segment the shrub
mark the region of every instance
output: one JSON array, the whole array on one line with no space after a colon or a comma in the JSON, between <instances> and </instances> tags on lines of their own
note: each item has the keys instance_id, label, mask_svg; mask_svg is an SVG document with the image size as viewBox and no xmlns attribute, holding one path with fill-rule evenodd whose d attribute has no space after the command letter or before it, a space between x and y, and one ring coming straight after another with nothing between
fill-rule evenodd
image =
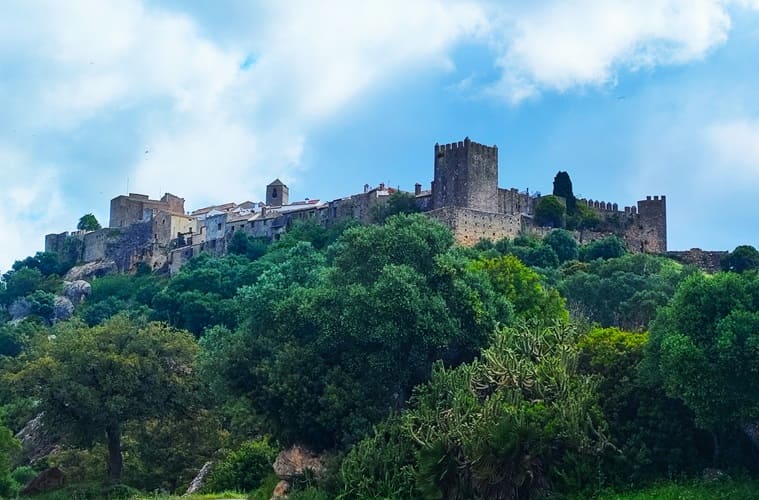
<instances>
[{"instance_id":1,"label":"shrub","mask_svg":"<svg viewBox=\"0 0 759 500\"><path fill-rule=\"evenodd\" d=\"M278 452L277 448L273 446L267 438L245 442L237 450L229 452L224 459L215 465L205 488L208 491L234 490L249 491L257 489L271 473L273 462Z\"/></svg>"}]
</instances>

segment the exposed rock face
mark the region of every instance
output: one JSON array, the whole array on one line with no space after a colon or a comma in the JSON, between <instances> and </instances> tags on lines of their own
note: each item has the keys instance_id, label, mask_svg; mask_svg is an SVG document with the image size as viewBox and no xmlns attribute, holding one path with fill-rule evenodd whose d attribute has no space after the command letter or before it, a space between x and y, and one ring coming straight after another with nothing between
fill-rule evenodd
<instances>
[{"instance_id":1,"label":"exposed rock face","mask_svg":"<svg viewBox=\"0 0 759 500\"><path fill-rule=\"evenodd\" d=\"M275 460L273 466L276 476L283 480L290 481L304 475L308 469L317 478L321 476L325 470L325 466L321 457L307 448L296 445L279 453Z\"/></svg>"},{"instance_id":2,"label":"exposed rock face","mask_svg":"<svg viewBox=\"0 0 759 500\"><path fill-rule=\"evenodd\" d=\"M276 486L272 493L270 500L277 500L287 498L287 494L291 487L289 481L281 480Z\"/></svg>"},{"instance_id":3,"label":"exposed rock face","mask_svg":"<svg viewBox=\"0 0 759 500\"><path fill-rule=\"evenodd\" d=\"M192 481L186 492L187 495L197 493L204 487L208 476L212 470L213 462L209 462L211 461L205 463L196 476Z\"/></svg>"},{"instance_id":4,"label":"exposed rock face","mask_svg":"<svg viewBox=\"0 0 759 500\"><path fill-rule=\"evenodd\" d=\"M79 266L75 266L67 272L64 278L67 281L90 280L94 278L116 273L119 272L115 262L110 260L102 260L87 263Z\"/></svg>"},{"instance_id":5,"label":"exposed rock face","mask_svg":"<svg viewBox=\"0 0 759 500\"><path fill-rule=\"evenodd\" d=\"M62 296L56 296L54 303L54 312L53 323L60 321L64 321L70 318L74 311L74 305L69 298Z\"/></svg>"},{"instance_id":6,"label":"exposed rock face","mask_svg":"<svg viewBox=\"0 0 759 500\"><path fill-rule=\"evenodd\" d=\"M82 280L76 280L72 282L65 282L63 292L66 297L74 304L78 304L91 295L92 288L89 282Z\"/></svg>"},{"instance_id":7,"label":"exposed rock face","mask_svg":"<svg viewBox=\"0 0 759 500\"><path fill-rule=\"evenodd\" d=\"M41 493L53 490L62 487L65 482L65 477L62 471L56 467L52 467L44 470L28 483L21 492L22 495L29 495Z\"/></svg>"},{"instance_id":8,"label":"exposed rock face","mask_svg":"<svg viewBox=\"0 0 759 500\"><path fill-rule=\"evenodd\" d=\"M58 437L47 432L43 425L42 420L43 414L41 413L27 423L15 436L21 443L21 452L18 459L18 464L34 464L48 456L58 448Z\"/></svg>"},{"instance_id":9,"label":"exposed rock face","mask_svg":"<svg viewBox=\"0 0 759 500\"><path fill-rule=\"evenodd\" d=\"M17 322L27 317L31 312L31 305L29 301L25 298L18 298L12 302L8 308L8 312L11 317L11 321Z\"/></svg>"}]
</instances>

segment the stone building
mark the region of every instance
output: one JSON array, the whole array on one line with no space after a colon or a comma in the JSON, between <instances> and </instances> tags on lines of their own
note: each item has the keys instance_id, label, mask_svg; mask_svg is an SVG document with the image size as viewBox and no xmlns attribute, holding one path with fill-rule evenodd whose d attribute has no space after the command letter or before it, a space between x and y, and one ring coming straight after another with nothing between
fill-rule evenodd
<instances>
[{"instance_id":1,"label":"stone building","mask_svg":"<svg viewBox=\"0 0 759 500\"><path fill-rule=\"evenodd\" d=\"M434 178L431 191L426 192L417 184L415 192L420 209L449 227L459 243L472 245L483 239L497 240L506 237L512 238L523 232L531 232L538 235L547 234L546 228L536 227L533 217L540 196L512 189L498 188L498 149L473 142L468 137L463 141L444 145L436 144L434 148ZM578 240L585 242L615 234L621 237L632 252L663 253L667 251L666 225L666 200L664 196L647 196L646 200L637 201L637 207L627 207L620 212L617 204L590 200L578 200L598 212L604 223L600 231L586 231L576 234Z\"/></svg>"},{"instance_id":2,"label":"stone building","mask_svg":"<svg viewBox=\"0 0 759 500\"><path fill-rule=\"evenodd\" d=\"M113 261L120 271L132 270L139 263L148 264L152 269L167 268L174 273L189 259L203 252L224 255L232 238L240 231L251 237L276 241L298 220L308 220L326 226L347 218L370 224L395 190L381 183L376 187L364 186L363 192L330 201L308 200L290 202L288 186L276 179L266 186L265 202L228 203L205 207L186 214L183 198L167 193L158 200L152 200L146 195L132 193L111 199L109 227L97 231L50 234L45 237L45 250L72 256L80 262ZM537 227L532 216L541 196L511 188L500 188L498 184L498 147L479 144L467 138L460 142L434 146L434 171L430 190L423 190L421 184L416 184L413 195L420 210L449 227L460 244L472 245L483 239L496 240L529 232L541 236L550 232L550 228ZM664 196L649 196L635 205L619 209L616 203L582 199L577 201L597 212L602 222L598 230L576 233L577 239L582 243L617 233L633 252L665 253L667 249L666 220L666 200Z\"/></svg>"}]
</instances>

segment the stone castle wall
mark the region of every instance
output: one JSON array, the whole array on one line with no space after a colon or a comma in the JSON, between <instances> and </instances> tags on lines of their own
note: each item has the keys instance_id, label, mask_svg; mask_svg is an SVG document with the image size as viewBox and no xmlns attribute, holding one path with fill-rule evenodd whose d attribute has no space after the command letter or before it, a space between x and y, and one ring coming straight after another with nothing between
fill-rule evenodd
<instances>
[{"instance_id":1,"label":"stone castle wall","mask_svg":"<svg viewBox=\"0 0 759 500\"><path fill-rule=\"evenodd\" d=\"M441 222L451 229L457 242L470 247L483 239L489 239L495 241L506 237L513 238L519 235L524 228L521 214L500 214L457 207L447 207L427 212L426 215Z\"/></svg>"}]
</instances>

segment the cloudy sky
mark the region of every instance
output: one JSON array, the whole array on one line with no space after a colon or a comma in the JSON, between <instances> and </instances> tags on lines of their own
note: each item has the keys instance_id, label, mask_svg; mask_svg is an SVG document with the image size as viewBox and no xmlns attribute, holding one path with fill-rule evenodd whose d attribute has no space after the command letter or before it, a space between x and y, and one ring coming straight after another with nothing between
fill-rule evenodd
<instances>
[{"instance_id":1,"label":"cloudy sky","mask_svg":"<svg viewBox=\"0 0 759 500\"><path fill-rule=\"evenodd\" d=\"M106 225L110 199L129 190L159 197L165 190L186 198L188 209L230 201L261 200L267 183L278 176L290 186L291 198L331 199L361 191L364 184L385 183L407 189L432 179L433 145L465 138L500 147L500 185L550 193L554 173L567 169L578 195L628 205L648 195L667 194L670 249L731 249L740 243L759 244L759 0L588 0L531 2L432 0L301 1L199 0L3 0L0 4L0 199L0 270L43 247L45 233L72 230L81 214L92 212Z\"/></svg>"}]
</instances>

